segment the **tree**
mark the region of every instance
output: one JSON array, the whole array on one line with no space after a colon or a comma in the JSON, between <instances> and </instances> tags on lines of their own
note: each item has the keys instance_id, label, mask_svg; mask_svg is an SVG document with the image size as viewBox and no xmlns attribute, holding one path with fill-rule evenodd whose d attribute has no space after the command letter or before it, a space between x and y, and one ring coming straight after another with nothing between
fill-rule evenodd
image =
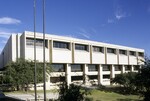
<instances>
[{"instance_id":1,"label":"tree","mask_svg":"<svg viewBox=\"0 0 150 101\"><path fill-rule=\"evenodd\" d=\"M150 61L147 57L145 60L145 63L142 67L139 74L137 75L135 81L135 85L140 93L144 96L144 101L150 101Z\"/></svg>"},{"instance_id":2,"label":"tree","mask_svg":"<svg viewBox=\"0 0 150 101\"><path fill-rule=\"evenodd\" d=\"M3 83L4 83L8 85L11 85L12 88L17 88L15 89L20 90L21 87L22 90L29 87L29 84L33 84L34 82L34 62L30 60L31 61L23 59L19 59L15 62L11 62L4 67L5 69L4 68ZM37 83L40 82L44 81L43 80L43 66L42 68L43 64L41 63L37 63ZM50 73L51 69L49 66L47 69L47 73Z\"/></svg>"},{"instance_id":3,"label":"tree","mask_svg":"<svg viewBox=\"0 0 150 101\"><path fill-rule=\"evenodd\" d=\"M83 101L84 100L84 96L88 94L90 93L85 90L82 90L81 92L81 86L76 85L72 84L68 85L70 86L68 87L66 82L62 82L64 83L61 85L60 85L59 100L60 101Z\"/></svg>"},{"instance_id":4,"label":"tree","mask_svg":"<svg viewBox=\"0 0 150 101\"><path fill-rule=\"evenodd\" d=\"M137 73L133 72L127 72L129 73L118 74L114 79L113 78L111 82L114 83L118 84L122 86L123 86L124 89L124 93L128 93L129 94L133 93L133 90L134 92L136 88L135 85L135 80Z\"/></svg>"}]
</instances>

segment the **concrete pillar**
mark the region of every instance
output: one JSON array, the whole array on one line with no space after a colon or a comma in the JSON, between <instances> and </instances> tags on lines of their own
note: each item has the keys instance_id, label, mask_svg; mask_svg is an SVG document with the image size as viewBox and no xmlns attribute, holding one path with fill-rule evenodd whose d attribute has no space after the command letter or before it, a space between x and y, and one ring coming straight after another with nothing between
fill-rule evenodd
<instances>
[{"instance_id":1,"label":"concrete pillar","mask_svg":"<svg viewBox=\"0 0 150 101\"><path fill-rule=\"evenodd\" d=\"M88 65L86 64L84 64L83 73L83 81L85 85L88 83L88 74L87 76L88 72Z\"/></svg>"},{"instance_id":2,"label":"concrete pillar","mask_svg":"<svg viewBox=\"0 0 150 101\"><path fill-rule=\"evenodd\" d=\"M102 69L102 65L98 65L98 84L101 85L102 85L103 79Z\"/></svg>"},{"instance_id":3,"label":"concrete pillar","mask_svg":"<svg viewBox=\"0 0 150 101\"><path fill-rule=\"evenodd\" d=\"M113 64L111 67L111 78L115 78L115 66Z\"/></svg>"},{"instance_id":4,"label":"concrete pillar","mask_svg":"<svg viewBox=\"0 0 150 101\"><path fill-rule=\"evenodd\" d=\"M71 83L71 65L70 64L66 64L66 80L68 87Z\"/></svg>"},{"instance_id":5,"label":"concrete pillar","mask_svg":"<svg viewBox=\"0 0 150 101\"><path fill-rule=\"evenodd\" d=\"M131 65L131 72L134 72L134 67L135 66Z\"/></svg>"},{"instance_id":6,"label":"concrete pillar","mask_svg":"<svg viewBox=\"0 0 150 101\"><path fill-rule=\"evenodd\" d=\"M75 51L75 43L72 43L71 49L72 51L72 63L76 62L75 61L74 53Z\"/></svg>"},{"instance_id":7,"label":"concrete pillar","mask_svg":"<svg viewBox=\"0 0 150 101\"><path fill-rule=\"evenodd\" d=\"M49 60L51 64L53 61L53 56L52 58L53 52L53 41L52 39L49 43Z\"/></svg>"},{"instance_id":8,"label":"concrete pillar","mask_svg":"<svg viewBox=\"0 0 150 101\"><path fill-rule=\"evenodd\" d=\"M125 73L125 67L126 66L122 65L122 73Z\"/></svg>"}]
</instances>

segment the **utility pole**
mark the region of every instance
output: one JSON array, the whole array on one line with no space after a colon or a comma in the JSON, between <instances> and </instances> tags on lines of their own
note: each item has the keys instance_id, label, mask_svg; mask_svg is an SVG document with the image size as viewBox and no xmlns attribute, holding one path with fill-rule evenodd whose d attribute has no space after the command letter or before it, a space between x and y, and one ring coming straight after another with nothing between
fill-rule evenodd
<instances>
[{"instance_id":1,"label":"utility pole","mask_svg":"<svg viewBox=\"0 0 150 101\"><path fill-rule=\"evenodd\" d=\"M37 73L36 68L36 0L34 0L34 87L35 97L35 101L37 101L37 87L36 89L37 78L37 76L36 78L37 74L36 71Z\"/></svg>"},{"instance_id":2,"label":"utility pole","mask_svg":"<svg viewBox=\"0 0 150 101\"><path fill-rule=\"evenodd\" d=\"M44 101L46 101L46 70L45 57L45 0L43 0L43 82L44 86L43 84L44 96Z\"/></svg>"}]
</instances>

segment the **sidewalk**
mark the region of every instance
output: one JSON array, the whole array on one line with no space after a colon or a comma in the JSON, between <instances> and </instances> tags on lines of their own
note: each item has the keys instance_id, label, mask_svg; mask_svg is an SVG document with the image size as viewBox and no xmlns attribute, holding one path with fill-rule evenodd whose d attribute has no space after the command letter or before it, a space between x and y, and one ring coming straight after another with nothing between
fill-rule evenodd
<instances>
[{"instance_id":1,"label":"sidewalk","mask_svg":"<svg viewBox=\"0 0 150 101\"><path fill-rule=\"evenodd\" d=\"M21 100L28 101L34 101L35 97L34 98L34 94L6 94L6 96L14 98ZM46 95L47 99L57 99L58 97L58 93L47 93L47 97ZM43 93L39 93L38 92L37 97L40 101L43 101L44 95Z\"/></svg>"}]
</instances>

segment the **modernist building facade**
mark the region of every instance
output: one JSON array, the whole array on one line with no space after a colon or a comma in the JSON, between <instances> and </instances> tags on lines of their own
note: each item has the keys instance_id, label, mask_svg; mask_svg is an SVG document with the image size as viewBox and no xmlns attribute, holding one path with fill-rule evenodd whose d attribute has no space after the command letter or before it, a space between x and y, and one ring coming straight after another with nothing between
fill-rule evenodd
<instances>
[{"instance_id":1,"label":"modernist building facade","mask_svg":"<svg viewBox=\"0 0 150 101\"><path fill-rule=\"evenodd\" d=\"M68 84L73 83L83 83L88 85L89 84L97 84L110 85L110 79L115 77L118 74L128 72L130 71L137 72L140 67L143 63L140 61L144 59L144 50L135 48L117 45L86 40L84 40L73 38L46 34L45 51L46 62L51 63L51 67L53 68L53 71L49 77L48 82L47 80L47 85L54 85L62 81L66 80ZM5 66L9 61L16 61L17 58L21 58L34 60L34 33L32 32L26 31L22 34L12 34L9 39L4 48L0 56L0 66L1 68ZM43 34L41 33L35 33L37 34L36 39L36 57L39 62L43 62Z\"/></svg>"}]
</instances>

